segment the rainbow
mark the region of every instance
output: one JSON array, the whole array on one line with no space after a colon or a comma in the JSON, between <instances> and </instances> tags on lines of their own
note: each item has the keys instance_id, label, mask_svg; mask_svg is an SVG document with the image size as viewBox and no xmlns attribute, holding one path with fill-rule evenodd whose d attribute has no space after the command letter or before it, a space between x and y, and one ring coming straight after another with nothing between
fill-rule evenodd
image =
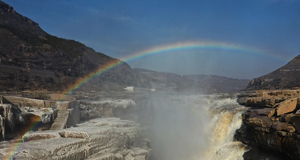
<instances>
[{"instance_id":1,"label":"rainbow","mask_svg":"<svg viewBox=\"0 0 300 160\"><path fill-rule=\"evenodd\" d=\"M13 158L13 156L16 152L23 142L23 138L21 137L19 137L15 143L14 141L6 152L8 154L4 155L3 159L6 160L12 160ZM25 135L27 131L29 131L33 129L39 122L37 121L35 122L32 123L34 124L27 124L21 132L20 135Z\"/></svg>"},{"instance_id":2,"label":"rainbow","mask_svg":"<svg viewBox=\"0 0 300 160\"><path fill-rule=\"evenodd\" d=\"M190 42L181 42L164 45L152 47L148 49L136 52L126 57L122 58L121 57L122 61L118 60L115 60L111 61L104 65L100 66L95 70L86 76L77 80L74 84L70 85L66 90L62 92L62 94L67 95L73 92L87 83L91 80L99 76L105 72L126 62L130 62L136 60L150 56L158 54L168 53L177 51L193 49L218 50L223 50L242 53L256 54L259 55L272 56L265 52L255 49L243 46L236 45L224 43L208 42L198 42L192 41ZM17 143L12 145L9 150L9 155L8 153L5 159L11 159L13 155L18 149L21 143L22 143L22 139ZM36 124L27 127L24 131L24 133L29 130L33 128Z\"/></svg>"},{"instance_id":3,"label":"rainbow","mask_svg":"<svg viewBox=\"0 0 300 160\"><path fill-rule=\"evenodd\" d=\"M72 85L71 85L62 93L66 94L70 94L75 90L79 88L91 80L99 76L105 72L109 70L126 62L129 62L154 55L173 52L173 51L177 51L193 49L217 50L223 50L235 52L247 53L259 55L271 56L271 55L259 50L248 47L230 44L225 43L207 42L201 42L190 41L186 42L179 42L165 45L152 47L148 49L136 52L125 57L121 58L122 61L117 60L110 62L103 66L101 66L91 73L83 78L80 79Z\"/></svg>"}]
</instances>

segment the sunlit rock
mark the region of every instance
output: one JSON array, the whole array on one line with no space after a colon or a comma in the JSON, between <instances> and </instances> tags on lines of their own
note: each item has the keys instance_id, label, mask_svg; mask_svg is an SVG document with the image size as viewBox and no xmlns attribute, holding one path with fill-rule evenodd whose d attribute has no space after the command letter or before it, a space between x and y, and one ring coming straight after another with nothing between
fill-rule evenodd
<instances>
[{"instance_id":1,"label":"sunlit rock","mask_svg":"<svg viewBox=\"0 0 300 160\"><path fill-rule=\"evenodd\" d=\"M243 114L243 124L241 128L236 132L235 138L255 148L257 147L261 149L268 150L269 154L276 155L282 159L300 159L300 154L298 148L300 148L299 138L300 138L300 115L297 110L299 109L299 90L288 90L268 91L256 91L255 96L239 96L242 98L241 102L245 102L244 105L251 107L247 112ZM274 110L276 111L274 115ZM248 99L248 103L246 102ZM261 109L259 108L264 107Z\"/></svg>"},{"instance_id":2,"label":"sunlit rock","mask_svg":"<svg viewBox=\"0 0 300 160\"><path fill-rule=\"evenodd\" d=\"M283 114L291 112L295 110L297 106L297 98L292 99L288 100L287 100L278 104L278 106L276 110L277 116L279 116Z\"/></svg>"}]
</instances>

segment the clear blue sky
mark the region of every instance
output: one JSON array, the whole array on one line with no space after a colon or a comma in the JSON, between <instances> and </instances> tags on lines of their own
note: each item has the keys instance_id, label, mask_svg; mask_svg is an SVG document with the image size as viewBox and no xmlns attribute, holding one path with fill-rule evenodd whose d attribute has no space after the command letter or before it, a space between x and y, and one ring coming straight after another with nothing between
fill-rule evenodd
<instances>
[{"instance_id":1,"label":"clear blue sky","mask_svg":"<svg viewBox=\"0 0 300 160\"><path fill-rule=\"evenodd\" d=\"M195 41L225 43L260 50L262 54L226 50L194 49L177 51L156 55L130 62L130 66L134 68L144 68L159 71L164 71L182 74L211 74L237 78L246 78L251 79L268 73L282 66L300 53L300 0L174 0L68 0L2 0L10 5L19 13L39 23L42 29L51 34L59 37L76 40L98 51L115 58L121 59L136 52L157 46L161 46L178 42Z\"/></svg>"}]
</instances>

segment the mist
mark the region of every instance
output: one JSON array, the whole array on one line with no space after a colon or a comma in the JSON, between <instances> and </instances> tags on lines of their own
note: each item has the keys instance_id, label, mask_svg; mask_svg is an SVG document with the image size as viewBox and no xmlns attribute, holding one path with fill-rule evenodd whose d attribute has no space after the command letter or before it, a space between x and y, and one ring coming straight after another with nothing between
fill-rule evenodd
<instances>
[{"instance_id":1,"label":"mist","mask_svg":"<svg viewBox=\"0 0 300 160\"><path fill-rule=\"evenodd\" d=\"M199 160L203 159L208 160L216 160L220 159L229 160L235 159L238 160L243 159L242 156L245 151L245 146L239 142L233 141L233 136L235 132L241 125L241 114L246 108L238 105L235 98L218 98L218 95L190 94L184 94L172 93L170 94L154 94L147 100L146 112L148 112L141 117L141 122L143 126L147 126L144 136L149 138L151 142L151 148L153 149L152 160Z\"/></svg>"},{"instance_id":2,"label":"mist","mask_svg":"<svg viewBox=\"0 0 300 160\"><path fill-rule=\"evenodd\" d=\"M153 149L153 155L154 159L159 160L183 160L181 159L191 160L198 154L205 150L205 148L208 142L205 138L207 133L205 129L209 121L209 119L204 108L206 103L201 95L195 95L191 96L185 95L177 95L174 94L170 95L155 95L149 100L147 108L153 108L153 118L152 123L149 127L149 132L147 136L151 139L151 146Z\"/></svg>"}]
</instances>

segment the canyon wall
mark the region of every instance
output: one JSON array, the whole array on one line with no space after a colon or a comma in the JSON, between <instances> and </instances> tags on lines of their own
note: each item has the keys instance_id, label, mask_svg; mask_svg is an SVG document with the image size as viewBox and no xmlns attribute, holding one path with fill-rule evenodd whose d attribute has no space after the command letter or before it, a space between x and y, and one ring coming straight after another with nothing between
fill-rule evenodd
<instances>
[{"instance_id":1,"label":"canyon wall","mask_svg":"<svg viewBox=\"0 0 300 160\"><path fill-rule=\"evenodd\" d=\"M242 105L249 107L248 111L243 114L243 123L241 128L237 132L235 136L236 139L254 148L245 155L245 159L253 160L259 158L259 156L275 160L280 159L300 159L300 154L299 150L300 146L300 101L300 90L283 90L265 91L262 90L250 93L242 94L238 97L238 102Z\"/></svg>"}]
</instances>

